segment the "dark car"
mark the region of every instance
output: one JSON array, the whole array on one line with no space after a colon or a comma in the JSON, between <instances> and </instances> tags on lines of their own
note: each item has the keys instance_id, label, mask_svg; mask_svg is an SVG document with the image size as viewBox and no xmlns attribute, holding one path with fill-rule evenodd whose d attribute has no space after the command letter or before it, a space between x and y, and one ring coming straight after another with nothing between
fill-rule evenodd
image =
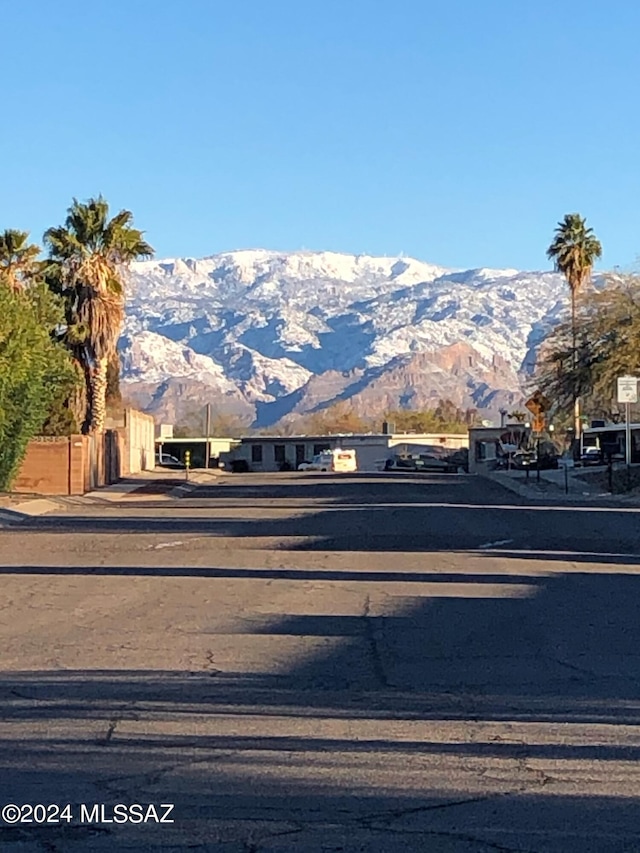
<instances>
[{"instance_id":1,"label":"dark car","mask_svg":"<svg viewBox=\"0 0 640 853\"><path fill-rule=\"evenodd\" d=\"M394 471L399 470L416 471L416 460L413 458L391 457L385 461L384 470L387 471L393 470Z\"/></svg>"},{"instance_id":2,"label":"dark car","mask_svg":"<svg viewBox=\"0 0 640 853\"><path fill-rule=\"evenodd\" d=\"M462 448L450 454L449 454L447 458L450 465L456 472L462 470L468 473L469 467L469 452L468 448Z\"/></svg>"},{"instance_id":3,"label":"dark car","mask_svg":"<svg viewBox=\"0 0 640 853\"><path fill-rule=\"evenodd\" d=\"M530 451L518 451L511 457L511 466L515 469L525 469L535 467L536 459L535 453Z\"/></svg>"},{"instance_id":4,"label":"dark car","mask_svg":"<svg viewBox=\"0 0 640 853\"><path fill-rule=\"evenodd\" d=\"M580 459L583 466L594 465L601 465L603 462L603 455L599 448L595 447L586 447L581 454Z\"/></svg>"},{"instance_id":5,"label":"dark car","mask_svg":"<svg viewBox=\"0 0 640 853\"><path fill-rule=\"evenodd\" d=\"M184 463L173 455L156 453L155 458L155 462L156 466L165 468L176 469L183 469L186 467Z\"/></svg>"},{"instance_id":6,"label":"dark car","mask_svg":"<svg viewBox=\"0 0 640 853\"><path fill-rule=\"evenodd\" d=\"M453 465L446 457L439 458L434 455L422 454L418 457L411 457L407 458L399 457L394 457L386 461L385 466L385 471L410 471L417 472L421 471L426 472L442 472L449 473L457 471L457 466Z\"/></svg>"},{"instance_id":7,"label":"dark car","mask_svg":"<svg viewBox=\"0 0 640 853\"><path fill-rule=\"evenodd\" d=\"M512 459L512 464L515 469L524 470L547 470L558 469L559 463L557 454L546 452L540 453L539 459L535 451L523 451L515 453Z\"/></svg>"}]
</instances>

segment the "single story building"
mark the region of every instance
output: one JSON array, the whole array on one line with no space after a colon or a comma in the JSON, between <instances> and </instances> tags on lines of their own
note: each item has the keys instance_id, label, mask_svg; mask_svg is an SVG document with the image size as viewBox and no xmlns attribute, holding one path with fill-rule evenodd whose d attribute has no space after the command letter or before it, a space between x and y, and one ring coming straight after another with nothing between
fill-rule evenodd
<instances>
[{"instance_id":1,"label":"single story building","mask_svg":"<svg viewBox=\"0 0 640 853\"><path fill-rule=\"evenodd\" d=\"M155 439L156 453L162 456L173 456L183 462L187 451L191 454L190 464L192 468L206 468L206 449L208 441L209 447L210 467L217 467L220 456L229 452L232 448L240 443L238 439L213 437L167 438L160 437Z\"/></svg>"},{"instance_id":2,"label":"single story building","mask_svg":"<svg viewBox=\"0 0 640 853\"><path fill-rule=\"evenodd\" d=\"M326 450L339 449L354 449L356 453L358 470L373 472L382 469L386 460L392 455L410 456L422 453L452 452L468 446L468 434L419 434L413 433L377 434L366 434L317 435L279 436L255 435L243 437L227 452L220 453L220 463L227 469L240 468L255 472L272 472L286 470L296 470L301 463L311 461L314 456Z\"/></svg>"},{"instance_id":3,"label":"single story building","mask_svg":"<svg viewBox=\"0 0 640 853\"><path fill-rule=\"evenodd\" d=\"M618 423L583 428L581 440L583 450L587 447L596 447L605 453L610 451L614 460L626 459L626 425ZM640 463L640 424L631 423L631 463Z\"/></svg>"},{"instance_id":4,"label":"single story building","mask_svg":"<svg viewBox=\"0 0 640 853\"><path fill-rule=\"evenodd\" d=\"M530 439L531 431L530 427L523 424L509 424L502 427L486 427L470 428L469 433L469 473L483 474L495 469L502 458L527 445Z\"/></svg>"}]
</instances>

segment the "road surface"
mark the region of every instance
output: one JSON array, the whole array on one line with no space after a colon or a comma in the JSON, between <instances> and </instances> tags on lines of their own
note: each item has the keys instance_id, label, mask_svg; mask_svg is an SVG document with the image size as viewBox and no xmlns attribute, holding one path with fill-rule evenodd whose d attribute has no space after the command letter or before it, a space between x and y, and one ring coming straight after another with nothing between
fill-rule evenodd
<instances>
[{"instance_id":1,"label":"road surface","mask_svg":"<svg viewBox=\"0 0 640 853\"><path fill-rule=\"evenodd\" d=\"M640 518L639 511L528 504L497 486L468 476L388 475L291 474L225 477L178 500L159 495L124 498L119 504L70 502L66 510L1 530L0 804L67 804L70 819L46 825L0 823L0 850L15 853L86 851L202 851L206 853L291 853L431 851L435 853L629 853L640 850ZM166 823L109 823L115 804L131 805L174 804ZM93 804L105 804L104 820L96 820Z\"/></svg>"}]
</instances>

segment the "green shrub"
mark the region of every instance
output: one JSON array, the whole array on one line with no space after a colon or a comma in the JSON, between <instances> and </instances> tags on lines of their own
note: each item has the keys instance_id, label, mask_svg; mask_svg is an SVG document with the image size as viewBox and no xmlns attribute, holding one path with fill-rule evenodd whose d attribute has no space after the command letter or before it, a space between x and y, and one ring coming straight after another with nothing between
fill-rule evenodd
<instances>
[{"instance_id":1,"label":"green shrub","mask_svg":"<svg viewBox=\"0 0 640 853\"><path fill-rule=\"evenodd\" d=\"M75 375L70 357L66 349L53 341L50 332L56 309L55 303L47 299L39 289L29 292L14 292L0 285L0 490L8 490L24 457L29 440L40 431L56 403L67 394L75 381Z\"/></svg>"}]
</instances>

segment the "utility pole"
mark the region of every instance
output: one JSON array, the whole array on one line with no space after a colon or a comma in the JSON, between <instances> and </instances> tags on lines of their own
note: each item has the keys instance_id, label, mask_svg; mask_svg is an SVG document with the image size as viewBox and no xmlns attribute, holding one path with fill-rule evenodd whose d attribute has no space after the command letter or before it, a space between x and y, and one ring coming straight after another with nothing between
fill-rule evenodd
<instances>
[{"instance_id":1,"label":"utility pole","mask_svg":"<svg viewBox=\"0 0 640 853\"><path fill-rule=\"evenodd\" d=\"M210 444L211 422L211 405L209 402L206 407L206 436L205 459L205 468L209 470L210 464Z\"/></svg>"}]
</instances>

